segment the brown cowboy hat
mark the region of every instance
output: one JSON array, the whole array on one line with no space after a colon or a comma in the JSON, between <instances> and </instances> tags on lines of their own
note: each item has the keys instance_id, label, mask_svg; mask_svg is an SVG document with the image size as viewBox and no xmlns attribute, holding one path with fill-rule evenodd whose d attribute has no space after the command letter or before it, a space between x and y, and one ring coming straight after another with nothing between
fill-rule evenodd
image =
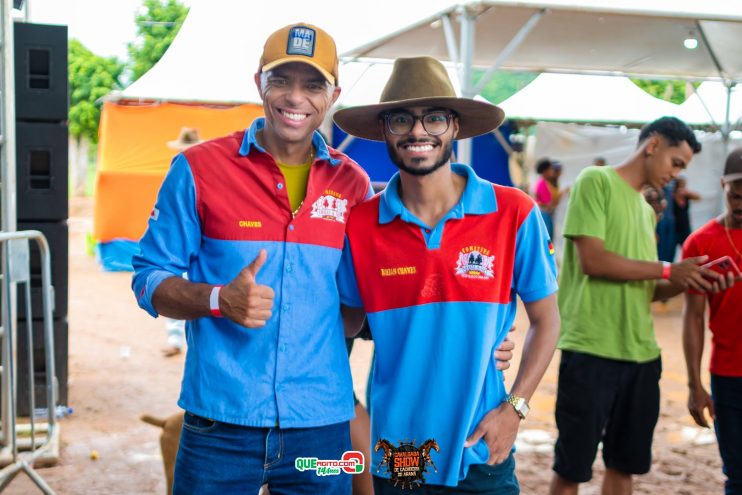
<instances>
[{"instance_id":1,"label":"brown cowboy hat","mask_svg":"<svg viewBox=\"0 0 742 495\"><path fill-rule=\"evenodd\" d=\"M385 111L397 108L413 106L440 107L454 111L459 116L459 132L456 139L464 139L484 134L493 130L501 124L505 116L502 109L485 101L457 97L445 67L437 60L431 57L400 58L395 61L392 73L382 93L379 104L354 107L342 109L334 113L334 121L346 133L359 137L376 141L384 141L384 136L379 122L380 116Z\"/></svg>"},{"instance_id":2,"label":"brown cowboy hat","mask_svg":"<svg viewBox=\"0 0 742 495\"><path fill-rule=\"evenodd\" d=\"M204 141L200 139L197 129L186 127L181 128L181 129L177 139L167 142L167 146L172 149L183 151L191 146L202 143Z\"/></svg>"}]
</instances>

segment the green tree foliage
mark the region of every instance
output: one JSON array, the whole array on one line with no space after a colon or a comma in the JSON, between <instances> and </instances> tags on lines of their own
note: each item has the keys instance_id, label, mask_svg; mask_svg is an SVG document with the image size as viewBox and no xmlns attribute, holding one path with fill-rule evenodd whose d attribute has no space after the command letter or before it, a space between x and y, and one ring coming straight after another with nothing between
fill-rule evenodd
<instances>
[{"instance_id":1,"label":"green tree foliage","mask_svg":"<svg viewBox=\"0 0 742 495\"><path fill-rule=\"evenodd\" d=\"M687 91L687 85L686 81L680 80L657 80L635 79L631 79L633 83L654 97L668 101L677 104L682 104L690 94ZM698 88L698 82L693 85Z\"/></svg>"},{"instance_id":2,"label":"green tree foliage","mask_svg":"<svg viewBox=\"0 0 742 495\"><path fill-rule=\"evenodd\" d=\"M524 72L517 72L497 71L483 89L480 95L496 105L500 103L519 91L526 86L537 77L538 73ZM486 71L483 70L475 70L473 76L475 86Z\"/></svg>"},{"instance_id":3,"label":"green tree foliage","mask_svg":"<svg viewBox=\"0 0 742 495\"><path fill-rule=\"evenodd\" d=\"M97 142L101 104L97 101L112 90L120 87L119 80L125 66L114 57L106 58L96 55L86 48L78 40L72 39L69 44L68 60L69 68L69 89L70 93L69 130L70 134L79 139L86 136L91 142Z\"/></svg>"},{"instance_id":4,"label":"green tree foliage","mask_svg":"<svg viewBox=\"0 0 742 495\"><path fill-rule=\"evenodd\" d=\"M137 29L137 40L133 43L129 43L128 48L130 63L131 81L135 81L150 69L163 55L174 39L188 12L188 8L176 0L145 0L139 14L135 18Z\"/></svg>"}]
</instances>

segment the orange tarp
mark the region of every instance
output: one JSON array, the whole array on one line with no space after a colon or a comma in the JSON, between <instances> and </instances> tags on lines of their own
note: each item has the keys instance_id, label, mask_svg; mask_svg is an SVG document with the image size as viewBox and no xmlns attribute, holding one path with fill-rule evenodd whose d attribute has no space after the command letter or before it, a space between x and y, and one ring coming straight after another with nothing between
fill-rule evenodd
<instances>
[{"instance_id":1,"label":"orange tarp","mask_svg":"<svg viewBox=\"0 0 742 495\"><path fill-rule=\"evenodd\" d=\"M167 142L177 139L182 127L197 128L201 139L208 139L225 135L249 126L252 121L263 113L262 106L253 104L224 108L166 103L142 105L128 105L106 102L103 108L99 130L98 167L96 182L94 224L94 237L99 241L106 242L115 239L125 239L138 240L145 231L148 217L154 205L158 190L173 157L177 152L167 146Z\"/></svg>"}]
</instances>

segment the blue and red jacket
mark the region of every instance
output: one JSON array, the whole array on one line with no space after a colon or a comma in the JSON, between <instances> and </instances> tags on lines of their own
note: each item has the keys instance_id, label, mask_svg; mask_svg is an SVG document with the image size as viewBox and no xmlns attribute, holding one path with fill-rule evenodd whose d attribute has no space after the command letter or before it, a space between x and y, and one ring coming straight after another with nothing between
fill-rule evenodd
<instances>
[{"instance_id":1,"label":"blue and red jacket","mask_svg":"<svg viewBox=\"0 0 742 495\"><path fill-rule=\"evenodd\" d=\"M505 338L516 316L516 294L526 303L543 299L557 290L557 273L550 240L538 208L530 197L517 189L495 185L476 176L470 167L454 163L452 170L468 180L460 202L433 228L428 227L405 208L398 194L399 176L395 175L382 193L355 208L348 223L343 265L339 273L342 304L354 307L365 307L376 350L371 386L372 439L385 439L396 445L400 441L436 440L441 450L430 454L438 472L428 467L425 483L454 486L466 477L470 465L485 463L490 455L484 440L465 450L463 443L489 411L499 406L507 396L501 371L496 370L493 351ZM380 465L384 451L374 452L372 465Z\"/></svg>"},{"instance_id":2,"label":"blue and red jacket","mask_svg":"<svg viewBox=\"0 0 742 495\"><path fill-rule=\"evenodd\" d=\"M263 118L256 120L249 129L195 146L176 156L162 186L146 232L140 242L140 253L132 259L135 271L132 286L140 306L156 318L151 296L164 279L186 272L190 282L226 285L265 248L268 258L256 280L276 291L272 317L262 329L248 329L225 319L206 317L187 322L186 332L188 348L179 406L195 414L228 423L257 427L315 427L341 422L353 417L352 383L344 339L336 275L342 252L347 219L351 208L368 197L370 190L368 175L347 156L328 147L318 132L312 139L317 153L309 175L306 197L295 219L292 215L284 178L273 158L256 143L256 132L264 126Z\"/></svg>"}]
</instances>

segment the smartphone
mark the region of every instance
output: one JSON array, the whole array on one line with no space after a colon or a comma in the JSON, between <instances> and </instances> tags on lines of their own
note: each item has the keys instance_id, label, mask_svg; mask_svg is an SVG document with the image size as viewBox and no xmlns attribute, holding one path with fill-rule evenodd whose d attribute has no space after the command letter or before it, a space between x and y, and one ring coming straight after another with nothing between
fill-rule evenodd
<instances>
[{"instance_id":1,"label":"smartphone","mask_svg":"<svg viewBox=\"0 0 742 495\"><path fill-rule=\"evenodd\" d=\"M728 256L724 256L703 265L702 267L712 270L722 275L726 275L726 273L731 272L738 278L742 277L742 273L739 268L731 257Z\"/></svg>"}]
</instances>

